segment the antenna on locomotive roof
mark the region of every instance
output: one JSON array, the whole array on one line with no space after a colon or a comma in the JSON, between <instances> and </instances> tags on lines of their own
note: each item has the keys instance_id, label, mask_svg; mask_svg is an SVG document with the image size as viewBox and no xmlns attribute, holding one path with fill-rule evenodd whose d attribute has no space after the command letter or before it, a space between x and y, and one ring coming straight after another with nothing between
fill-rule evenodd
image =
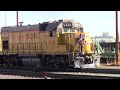
<instances>
[{"instance_id":1,"label":"antenna on locomotive roof","mask_svg":"<svg viewBox=\"0 0 120 90\"><path fill-rule=\"evenodd\" d=\"M74 17L73 20L76 20L77 17Z\"/></svg>"}]
</instances>

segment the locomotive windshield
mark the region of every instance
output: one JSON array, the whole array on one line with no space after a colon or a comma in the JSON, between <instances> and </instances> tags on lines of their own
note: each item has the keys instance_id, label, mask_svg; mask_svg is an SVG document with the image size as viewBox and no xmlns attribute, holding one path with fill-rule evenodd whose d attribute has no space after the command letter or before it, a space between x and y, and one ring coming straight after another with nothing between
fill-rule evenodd
<instances>
[{"instance_id":1,"label":"locomotive windshield","mask_svg":"<svg viewBox=\"0 0 120 90\"><path fill-rule=\"evenodd\" d=\"M77 29L73 28L69 29L71 28L64 28L64 32L69 32L67 33L79 31Z\"/></svg>"},{"instance_id":2,"label":"locomotive windshield","mask_svg":"<svg viewBox=\"0 0 120 90\"><path fill-rule=\"evenodd\" d=\"M67 22L63 22L62 26L63 24L63 28L65 33L76 32L83 32L83 28L81 24L77 22L69 21Z\"/></svg>"}]
</instances>

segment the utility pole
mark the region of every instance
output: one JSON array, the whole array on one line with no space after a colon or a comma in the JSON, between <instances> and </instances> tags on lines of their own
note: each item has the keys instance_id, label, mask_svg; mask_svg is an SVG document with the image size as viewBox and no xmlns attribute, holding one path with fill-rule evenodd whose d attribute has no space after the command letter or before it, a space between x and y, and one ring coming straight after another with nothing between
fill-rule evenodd
<instances>
[{"instance_id":1,"label":"utility pole","mask_svg":"<svg viewBox=\"0 0 120 90\"><path fill-rule=\"evenodd\" d=\"M18 26L18 11L16 12L17 16L17 28Z\"/></svg>"},{"instance_id":2,"label":"utility pole","mask_svg":"<svg viewBox=\"0 0 120 90\"><path fill-rule=\"evenodd\" d=\"M5 12L5 27L6 25L6 10Z\"/></svg>"},{"instance_id":3,"label":"utility pole","mask_svg":"<svg viewBox=\"0 0 120 90\"><path fill-rule=\"evenodd\" d=\"M118 26L118 11L116 11L116 64L119 64L119 39Z\"/></svg>"}]
</instances>

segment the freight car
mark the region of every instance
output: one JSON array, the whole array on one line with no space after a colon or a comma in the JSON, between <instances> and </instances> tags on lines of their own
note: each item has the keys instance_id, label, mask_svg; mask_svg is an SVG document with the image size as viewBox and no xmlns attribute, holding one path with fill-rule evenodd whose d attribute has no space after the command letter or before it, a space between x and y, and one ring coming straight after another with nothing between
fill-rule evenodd
<instances>
[{"instance_id":1,"label":"freight car","mask_svg":"<svg viewBox=\"0 0 120 90\"><path fill-rule=\"evenodd\" d=\"M103 53L101 55L101 63L114 63L115 61L115 49L116 45L115 47L116 43L117 42L100 42L100 46L102 47L103 51Z\"/></svg>"},{"instance_id":2,"label":"freight car","mask_svg":"<svg viewBox=\"0 0 120 90\"><path fill-rule=\"evenodd\" d=\"M16 26L2 27L1 30L1 36L0 40L1 42L0 49L1 53L0 58L0 64L12 65L17 66L32 66L37 67L56 68L67 68L71 67L78 68L89 67L93 66L94 67L99 65L100 64L99 61L100 58L98 54L96 52L95 54L94 45L92 41L91 41L89 33L83 31L83 27L79 22L72 20L60 20L56 21L50 22L45 22L33 25L27 25L25 26L21 25L17 27ZM80 42L78 41L80 40L79 38L81 34L82 37L80 37L84 39Z\"/></svg>"}]
</instances>

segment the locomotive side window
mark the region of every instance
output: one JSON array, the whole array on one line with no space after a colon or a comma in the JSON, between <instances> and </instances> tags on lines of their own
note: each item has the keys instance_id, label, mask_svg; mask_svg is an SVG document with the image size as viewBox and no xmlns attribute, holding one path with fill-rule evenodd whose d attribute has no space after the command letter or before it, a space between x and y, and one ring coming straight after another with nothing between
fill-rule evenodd
<instances>
[{"instance_id":1,"label":"locomotive side window","mask_svg":"<svg viewBox=\"0 0 120 90\"><path fill-rule=\"evenodd\" d=\"M80 26L80 31L83 32L83 28L81 27Z\"/></svg>"},{"instance_id":2,"label":"locomotive side window","mask_svg":"<svg viewBox=\"0 0 120 90\"><path fill-rule=\"evenodd\" d=\"M3 46L3 49L9 49L8 40L2 42Z\"/></svg>"},{"instance_id":3,"label":"locomotive side window","mask_svg":"<svg viewBox=\"0 0 120 90\"><path fill-rule=\"evenodd\" d=\"M50 37L54 37L54 31L50 31L50 35L49 33Z\"/></svg>"},{"instance_id":4,"label":"locomotive side window","mask_svg":"<svg viewBox=\"0 0 120 90\"><path fill-rule=\"evenodd\" d=\"M70 28L64 28L64 32L71 32Z\"/></svg>"}]
</instances>

